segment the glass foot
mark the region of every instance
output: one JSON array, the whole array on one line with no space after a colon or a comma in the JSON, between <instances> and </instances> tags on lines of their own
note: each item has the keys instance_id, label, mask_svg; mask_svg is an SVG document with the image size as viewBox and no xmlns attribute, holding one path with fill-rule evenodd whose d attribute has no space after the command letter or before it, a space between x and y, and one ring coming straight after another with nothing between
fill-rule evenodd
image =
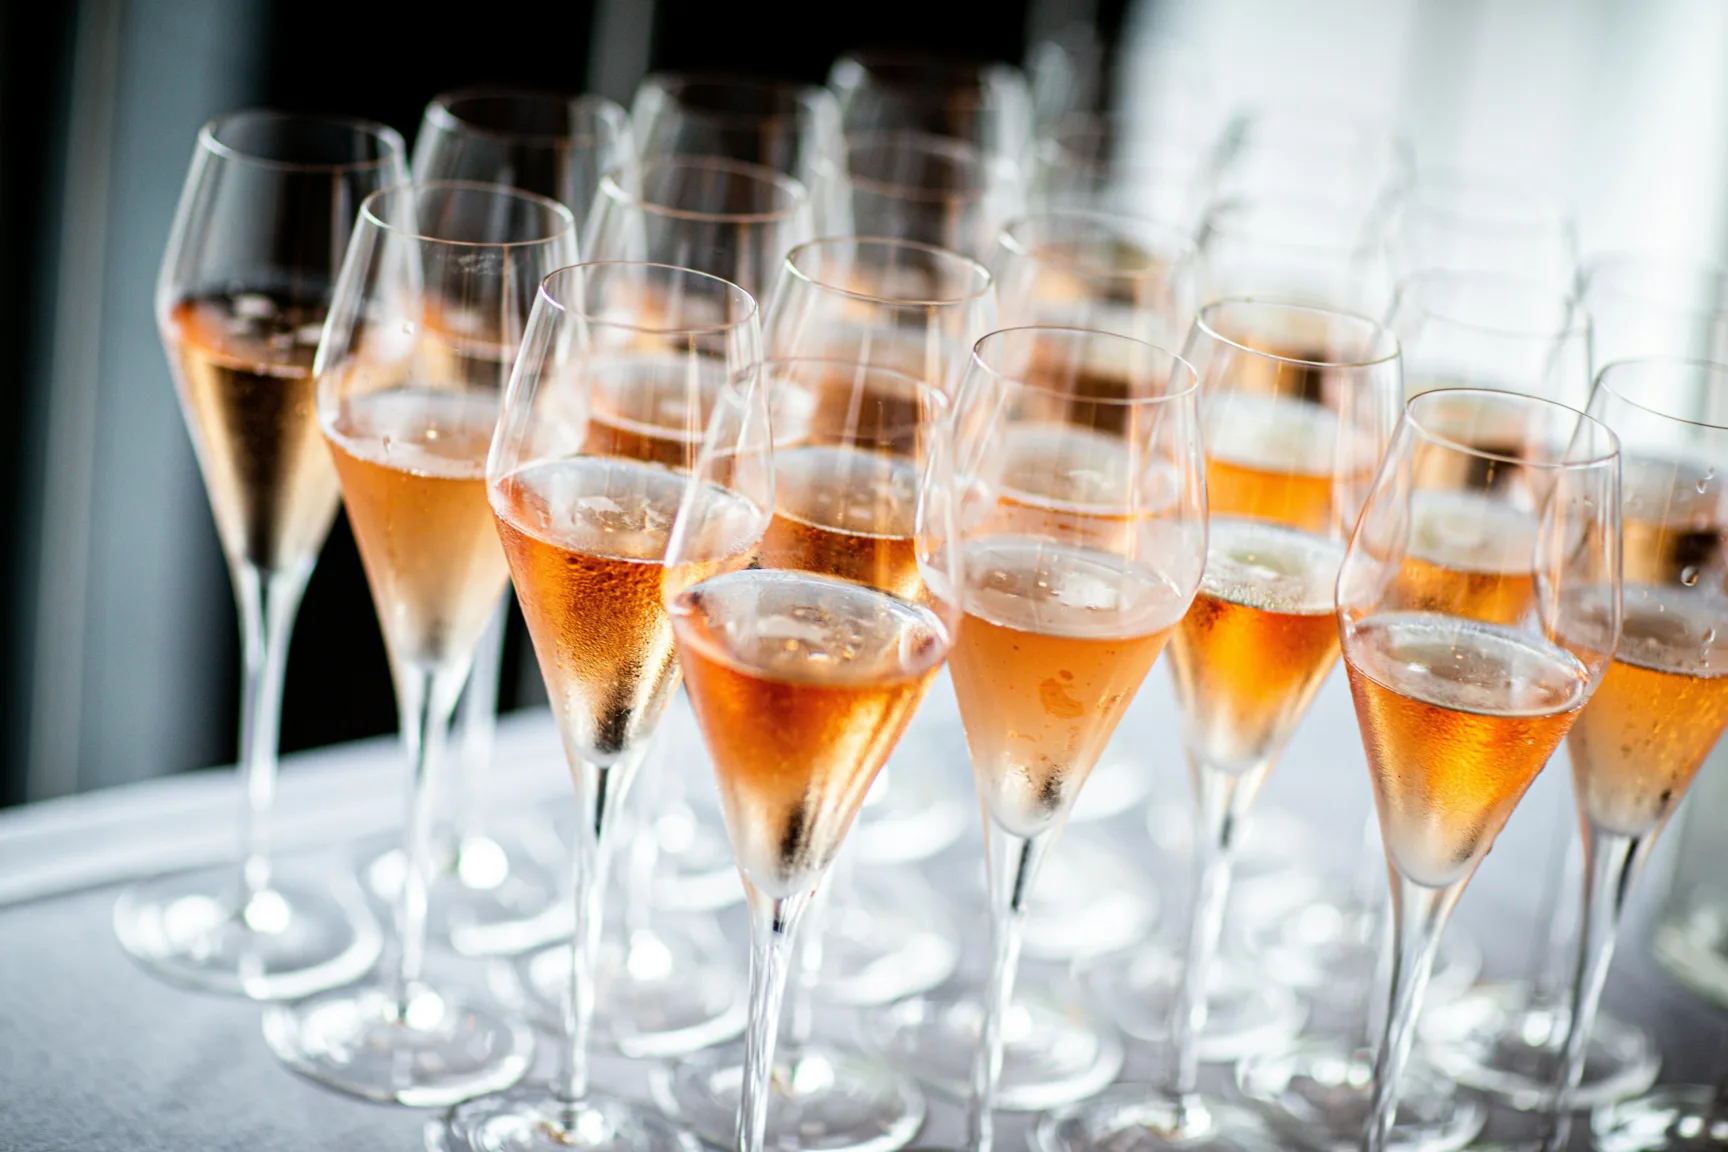
<instances>
[{"instance_id":1,"label":"glass foot","mask_svg":"<svg viewBox=\"0 0 1728 1152\"><path fill-rule=\"evenodd\" d=\"M1591 1122L1591 1130L1597 1152L1720 1152L1728 1147L1728 1110L1716 1104L1716 1089L1702 1085L1665 1085L1647 1094L1623 1100L1596 1111Z\"/></svg>"},{"instance_id":2,"label":"glass foot","mask_svg":"<svg viewBox=\"0 0 1728 1152\"><path fill-rule=\"evenodd\" d=\"M742 902L744 894L737 867L717 814L710 821L695 807L684 806L657 816L654 829L661 842L652 891L654 907L665 911L699 913L711 912Z\"/></svg>"},{"instance_id":3,"label":"glass foot","mask_svg":"<svg viewBox=\"0 0 1728 1152\"><path fill-rule=\"evenodd\" d=\"M1029 989L1017 993L1003 1023L1004 1055L996 1108L1008 1111L1041 1111L1089 1097L1113 1081L1123 1062L1123 1048L1114 1031L1080 1004L1059 999L1047 992ZM969 1096L972 1064L982 1027L982 1008L974 992L947 991L900 1002L864 1021L865 1037L885 1055L889 1063L948 1095L963 1100Z\"/></svg>"},{"instance_id":4,"label":"glass foot","mask_svg":"<svg viewBox=\"0 0 1728 1152\"><path fill-rule=\"evenodd\" d=\"M691 1052L742 1034L748 1018L747 990L717 927L706 919L663 919L655 926L630 932L628 947L620 937L602 940L596 975L594 1039L631 1058L663 1058ZM568 944L549 947L494 967L491 984L501 1000L525 1014L536 1026L556 1034L562 1030L562 1005L572 976Z\"/></svg>"},{"instance_id":5,"label":"glass foot","mask_svg":"<svg viewBox=\"0 0 1728 1152\"><path fill-rule=\"evenodd\" d=\"M1339 1040L1313 1039L1282 1052L1247 1057L1236 1067L1236 1081L1244 1095L1260 1104L1262 1112L1274 1128L1305 1147L1333 1152L1351 1152L1360 1147L1371 1106L1374 1056L1372 1049L1351 1048ZM1483 1129L1485 1110L1416 1062L1408 1068L1390 1147L1408 1152L1451 1152L1469 1143Z\"/></svg>"},{"instance_id":6,"label":"glass foot","mask_svg":"<svg viewBox=\"0 0 1728 1152\"><path fill-rule=\"evenodd\" d=\"M549 862L558 860L563 850L549 825L528 823L504 836L474 835L446 845L430 900L429 936L446 942L458 954L477 957L518 954L571 934L573 911ZM393 906L400 894L404 863L400 849L391 849L373 858L363 871L367 888L382 902Z\"/></svg>"},{"instance_id":7,"label":"glass foot","mask_svg":"<svg viewBox=\"0 0 1728 1152\"><path fill-rule=\"evenodd\" d=\"M1094 768L1071 809L1068 819L1069 826L1110 819L1134 808L1144 801L1150 789L1149 768L1145 763L1106 751L1106 759Z\"/></svg>"},{"instance_id":8,"label":"glass foot","mask_svg":"<svg viewBox=\"0 0 1728 1152\"><path fill-rule=\"evenodd\" d=\"M687 1152L698 1152L700 1146L693 1135L680 1130L658 1113L627 1101L591 1094L576 1104L560 1101L545 1084L474 1099L453 1107L443 1121L428 1123L426 1135L427 1152Z\"/></svg>"},{"instance_id":9,"label":"glass foot","mask_svg":"<svg viewBox=\"0 0 1728 1152\"><path fill-rule=\"evenodd\" d=\"M1207 1021L1197 1041L1201 1061L1232 1061L1282 1045L1298 1033L1307 1015L1304 1005L1289 989L1227 957L1217 963L1209 979ZM1149 1043L1167 1043L1170 1019L1182 972L1182 962L1162 949L1151 948L1093 970L1090 976L1092 999L1126 1034Z\"/></svg>"},{"instance_id":10,"label":"glass foot","mask_svg":"<svg viewBox=\"0 0 1728 1152\"><path fill-rule=\"evenodd\" d=\"M861 1054L817 1043L806 1045L796 1063L776 1066L769 1102L765 1145L772 1148L795 1148L812 1152L892 1152L905 1146L922 1125L926 1108L923 1096L910 1079ZM714 1146L728 1148L735 1142L743 1059L742 1045L731 1045L697 1054L655 1071L650 1085L655 1102Z\"/></svg>"},{"instance_id":11,"label":"glass foot","mask_svg":"<svg viewBox=\"0 0 1728 1152\"><path fill-rule=\"evenodd\" d=\"M395 997L379 986L365 985L270 1009L264 1016L263 1033L270 1048L290 1069L339 1091L373 1101L419 1107L440 1107L511 1086L526 1073L533 1055L533 1034L526 1024L420 986L411 991L404 1012Z\"/></svg>"},{"instance_id":12,"label":"glass foot","mask_svg":"<svg viewBox=\"0 0 1728 1152\"><path fill-rule=\"evenodd\" d=\"M1444 1075L1522 1111L1539 1111L1551 1106L1553 1081L1569 1015L1567 1008L1536 1003L1528 983L1486 983L1422 1017L1421 1038L1428 1058ZM1661 1060L1652 1040L1642 1029L1599 1013L1586 1056L1584 1078L1576 1097L1580 1109L1591 1108L1645 1091L1654 1083Z\"/></svg>"},{"instance_id":13,"label":"glass foot","mask_svg":"<svg viewBox=\"0 0 1728 1152\"><path fill-rule=\"evenodd\" d=\"M823 1000L850 1005L879 1005L932 989L952 975L959 960L959 939L951 913L928 882L912 869L867 866L851 868L843 884L836 885L817 923L820 929L821 969L814 991Z\"/></svg>"},{"instance_id":14,"label":"glass foot","mask_svg":"<svg viewBox=\"0 0 1728 1152\"><path fill-rule=\"evenodd\" d=\"M195 989L262 1000L293 1000L350 983L370 972L382 948L382 933L357 887L346 875L308 880L278 873L270 889L241 904L238 866L175 874L143 882L124 891L113 912L114 930L123 948L146 969L170 982Z\"/></svg>"},{"instance_id":15,"label":"glass foot","mask_svg":"<svg viewBox=\"0 0 1728 1152\"><path fill-rule=\"evenodd\" d=\"M1100 837L1081 834L1062 837L1048 855L1029 901L1023 947L1027 956L1058 961L1103 955L1129 947L1149 935L1156 921L1157 896L1148 877L1135 863Z\"/></svg>"},{"instance_id":16,"label":"glass foot","mask_svg":"<svg viewBox=\"0 0 1728 1152\"><path fill-rule=\"evenodd\" d=\"M1267 1152L1280 1152L1284 1144L1256 1114L1242 1106L1210 1096L1190 1096L1179 1105L1148 1085L1119 1085L1087 1102L1041 1117L1028 1142L1035 1152Z\"/></svg>"},{"instance_id":17,"label":"glass foot","mask_svg":"<svg viewBox=\"0 0 1728 1152\"><path fill-rule=\"evenodd\" d=\"M910 864L932 857L955 843L977 818L949 776L930 770L916 759L917 748L903 744L870 789L845 846L862 865Z\"/></svg>"}]
</instances>

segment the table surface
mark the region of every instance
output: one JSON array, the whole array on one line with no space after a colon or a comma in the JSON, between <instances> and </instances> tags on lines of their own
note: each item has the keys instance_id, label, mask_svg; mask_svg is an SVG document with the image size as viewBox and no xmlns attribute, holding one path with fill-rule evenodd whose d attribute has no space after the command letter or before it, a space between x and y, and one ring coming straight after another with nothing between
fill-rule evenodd
<instances>
[{"instance_id":1,"label":"table surface","mask_svg":"<svg viewBox=\"0 0 1728 1152\"><path fill-rule=\"evenodd\" d=\"M231 772L213 770L0 812L0 1149L166 1150L233 1147L262 1152L331 1148L419 1149L428 1113L356 1102L298 1078L277 1064L259 1037L260 1006L165 987L131 963L116 943L109 921L117 890L129 878L218 861L231 855L237 793ZM347 870L399 827L406 770L394 741L376 739L291 757L285 761L276 828L286 865ZM1569 791L1562 772L1551 767L1535 785L1468 891L1453 923L1482 944L1488 976L1521 976L1539 939L1538 906L1559 830L1571 824ZM1367 779L1347 692L1335 676L1279 765L1262 801L1297 814L1312 830L1318 866L1344 874L1369 804ZM1608 1007L1653 1031L1662 1048L1665 1081L1710 1079L1728 1015L1677 987L1650 959L1644 943L1663 889L1665 864L1661 851L1640 884L1610 982ZM495 810L520 811L567 788L555 734L545 713L508 716L501 724L491 791ZM1111 752L1144 768L1154 801L1181 803L1186 785L1169 690L1156 675L1119 733ZM982 866L976 830L921 868L952 903L965 939L964 973L978 970L986 928L975 884ZM1166 897L1158 935L1167 935L1180 918L1185 871L1153 850L1141 806L1114 818L1070 826L1069 837L1103 838L1145 863ZM938 699L922 713L895 770L939 774L966 789L963 749L949 709ZM951 1144L961 1136L961 1107L934 1094L920 1144ZM637 1098L645 1095L645 1066L610 1057L599 1060L598 1083ZM1146 1080L1158 1072L1162 1054L1132 1045L1124 1080ZM818 1017L819 1031L852 1038L860 1011L832 1009ZM477 989L484 985L479 963L445 957L438 972ZM1004 1115L997 1147L1024 1148L1025 1118ZM746 961L741 912L720 914L741 969ZM1520 1120L1498 1113L1490 1132L1515 1132ZM549 1067L553 1043L542 1042L540 1071ZM1029 980L1060 970L1029 964Z\"/></svg>"}]
</instances>

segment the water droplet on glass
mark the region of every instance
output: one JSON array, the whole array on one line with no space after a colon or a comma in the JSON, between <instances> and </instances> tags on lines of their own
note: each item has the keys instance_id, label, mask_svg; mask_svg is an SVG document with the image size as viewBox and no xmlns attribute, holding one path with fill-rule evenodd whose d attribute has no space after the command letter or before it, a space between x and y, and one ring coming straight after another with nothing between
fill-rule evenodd
<instances>
[{"instance_id":1,"label":"water droplet on glass","mask_svg":"<svg viewBox=\"0 0 1728 1152\"><path fill-rule=\"evenodd\" d=\"M1708 486L1710 477L1706 476L1695 481L1695 489L1700 494L1706 493Z\"/></svg>"},{"instance_id":2,"label":"water droplet on glass","mask_svg":"<svg viewBox=\"0 0 1728 1152\"><path fill-rule=\"evenodd\" d=\"M1680 574L1681 581L1685 586L1690 587L1694 586L1697 582L1699 574L1698 569L1693 566L1688 566L1683 568Z\"/></svg>"}]
</instances>

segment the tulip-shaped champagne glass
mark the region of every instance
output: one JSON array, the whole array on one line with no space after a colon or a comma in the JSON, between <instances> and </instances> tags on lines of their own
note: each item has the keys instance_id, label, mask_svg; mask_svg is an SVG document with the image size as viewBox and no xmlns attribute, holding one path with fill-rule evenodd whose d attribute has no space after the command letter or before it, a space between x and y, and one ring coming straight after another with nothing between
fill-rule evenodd
<instances>
[{"instance_id":1,"label":"tulip-shaped champagne glass","mask_svg":"<svg viewBox=\"0 0 1728 1152\"><path fill-rule=\"evenodd\" d=\"M1585 849L1584 906L1566 1039L1555 1077L1557 1127L1550 1146L1563 1148L1578 1085L1583 1081L1593 1027L1629 893L1661 832L1728 723L1728 532L1723 485L1728 479L1728 367L1700 361L1654 358L1610 363L1598 377L1588 412L1616 433L1622 445L1623 615L1619 647L1595 695L1566 738Z\"/></svg>"},{"instance_id":2,"label":"tulip-shaped champagne glass","mask_svg":"<svg viewBox=\"0 0 1728 1152\"><path fill-rule=\"evenodd\" d=\"M823 387L839 389L848 403L827 403L819 392L810 408L812 452L788 449L784 463L770 438L764 385L729 390L718 404L668 548L666 594L691 701L715 766L729 837L745 883L752 925L752 1007L736 1126L739 1152L763 1152L768 1124L779 1013L799 919L858 812L873 779L900 736L951 646L960 613L954 596L962 580L946 406L939 391L920 384L912 394L855 388L843 372ZM755 558L748 570L717 573L709 561L715 537L748 520ZM890 442L914 464L866 446L872 433ZM829 427L851 431L832 447L819 442Z\"/></svg>"},{"instance_id":3,"label":"tulip-shaped champagne glass","mask_svg":"<svg viewBox=\"0 0 1728 1152\"><path fill-rule=\"evenodd\" d=\"M484 468L504 386L523 334L536 285L550 270L575 259L575 227L569 210L551 200L495 185L441 182L399 186L372 194L362 206L316 360L318 421L329 445L382 627L398 698L404 746L413 768L403 850L406 863L397 910L399 948L392 967L374 981L274 1010L265 1018L265 1035L275 1053L296 1071L346 1092L386 1102L432 1107L505 1086L524 1074L533 1047L527 1026L429 985L424 974L434 806L445 780L442 761L445 733L477 644L509 577L484 491Z\"/></svg>"},{"instance_id":4,"label":"tulip-shaped champagne glass","mask_svg":"<svg viewBox=\"0 0 1728 1152\"><path fill-rule=\"evenodd\" d=\"M273 871L269 840L284 670L297 607L336 509L336 479L315 429L312 360L357 206L370 192L406 179L402 139L390 128L363 121L245 112L213 120L201 129L158 281L157 316L240 606L244 672L240 760L243 801L239 868L164 877L127 890L115 909L114 927L124 948L154 973L180 984L259 999L293 998L349 982L376 960L381 935L356 893L344 900L323 881L311 883Z\"/></svg>"}]
</instances>

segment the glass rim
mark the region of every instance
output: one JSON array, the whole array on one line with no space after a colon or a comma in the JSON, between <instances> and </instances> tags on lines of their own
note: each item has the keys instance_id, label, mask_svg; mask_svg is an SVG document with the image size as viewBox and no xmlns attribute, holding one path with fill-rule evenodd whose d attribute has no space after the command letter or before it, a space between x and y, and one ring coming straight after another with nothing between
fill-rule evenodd
<instances>
[{"instance_id":1,"label":"glass rim","mask_svg":"<svg viewBox=\"0 0 1728 1152\"><path fill-rule=\"evenodd\" d=\"M1174 241L1174 260L1193 259L1198 252L1190 231L1176 226L1165 225L1148 218L1087 208L1073 208L1056 206L1026 213L1008 220L999 231L997 244L1011 253L1047 265L1077 272L1090 277L1103 279L1138 280L1162 270L1149 247L1146 253L1148 258L1144 265L1133 269L1115 269L1092 265L1085 262L1044 256L1031 251L1019 231L1041 221L1066 220L1100 225L1107 236L1135 241L1142 239L1133 232L1156 235L1160 241Z\"/></svg>"},{"instance_id":2,"label":"glass rim","mask_svg":"<svg viewBox=\"0 0 1728 1152\"><path fill-rule=\"evenodd\" d=\"M650 157L636 157L610 169L600 177L597 196L640 209L646 214L675 219L708 221L741 224L765 224L788 219L811 203L810 192L803 182L766 166L722 157L678 155L663 155ZM776 210L748 212L708 212L660 204L627 190L617 179L622 172L632 171L640 175L652 168L686 168L725 172L775 189L777 194L787 198L786 205Z\"/></svg>"},{"instance_id":3,"label":"glass rim","mask_svg":"<svg viewBox=\"0 0 1728 1152\"><path fill-rule=\"evenodd\" d=\"M549 90L486 85L476 85L440 92L429 101L423 114L424 120L443 130L503 141L585 144L603 142L597 133L548 133L500 129L478 124L459 115L452 106L464 100L485 99L506 99L541 105L556 105L571 109L581 108L592 111L599 122L611 122L620 133L628 127L628 116L616 102L592 93L573 96Z\"/></svg>"},{"instance_id":4,"label":"glass rim","mask_svg":"<svg viewBox=\"0 0 1728 1152\"><path fill-rule=\"evenodd\" d=\"M1195 316L1194 327L1212 339L1246 354L1279 363L1315 368L1358 369L1377 367L1400 361L1402 353L1401 344L1391 326L1360 313L1301 301L1239 295L1211 301L1201 307ZM1362 326L1371 337L1371 347L1389 340L1391 348L1383 354L1361 358L1321 360L1283 355L1249 346L1219 330L1212 319L1222 310L1243 305L1274 312L1312 314L1336 320L1340 319Z\"/></svg>"},{"instance_id":5,"label":"glass rim","mask_svg":"<svg viewBox=\"0 0 1728 1152\"><path fill-rule=\"evenodd\" d=\"M1589 315L1577 295L1542 279L1491 271L1427 268L1407 274L1394 285L1390 314L1398 317L1408 302L1425 317L1459 328L1501 337L1542 337L1562 341L1588 332L1591 326ZM1504 323L1461 318L1452 311L1437 311L1421 290L1428 286L1457 285L1461 283L1491 284L1501 288L1512 288L1531 297L1547 296L1549 303L1560 302L1563 306L1564 324L1547 328L1512 327ZM1414 302L1410 300L1412 288L1416 290Z\"/></svg>"},{"instance_id":6,"label":"glass rim","mask_svg":"<svg viewBox=\"0 0 1728 1152\"><path fill-rule=\"evenodd\" d=\"M642 95L650 91L662 93L675 101L680 114L713 122L743 125L757 125L800 119L816 100L832 95L819 85L720 71L688 71L668 70L651 72L642 79L639 90ZM703 85L742 91L750 91L785 96L789 102L785 108L759 114L688 105L680 98L680 89Z\"/></svg>"},{"instance_id":7,"label":"glass rim","mask_svg":"<svg viewBox=\"0 0 1728 1152\"><path fill-rule=\"evenodd\" d=\"M1693 259L1678 253L1621 249L1600 253L1578 269L1578 300L1582 304L1594 289L1654 309L1677 313L1690 317L1728 317L1728 267L1705 260ZM1723 288L1722 306L1715 309L1700 306L1693 299L1681 303L1671 295L1642 291L1639 287L1616 284L1612 279L1598 284L1600 274L1617 270L1674 273L1699 280L1712 279Z\"/></svg>"},{"instance_id":8,"label":"glass rim","mask_svg":"<svg viewBox=\"0 0 1728 1152\"><path fill-rule=\"evenodd\" d=\"M954 250L918 241L880 236L817 237L796 245L789 250L782 263L785 272L812 286L851 299L897 307L945 307L962 306L983 299L994 289L994 279L986 266L981 262ZM855 251L864 246L919 252L933 258L937 263L964 270L976 287L964 295L933 299L892 297L850 288L821 279L799 265L801 254L842 245L850 246Z\"/></svg>"},{"instance_id":9,"label":"glass rim","mask_svg":"<svg viewBox=\"0 0 1728 1152\"><path fill-rule=\"evenodd\" d=\"M1524 393L1482 388L1446 388L1421 393L1407 401L1400 419L1425 440L1452 451L1475 458L1552 471L1584 470L1612 464L1620 458L1619 438L1606 423L1582 410L1553 400ZM1429 406L1429 397L1436 402L1448 398L1492 399L1496 403L1509 403L1534 408L1546 408L1568 413L1575 417L1580 428L1588 424L1607 437L1607 450L1579 460L1537 460L1462 443L1424 426L1416 409ZM1568 444L1576 441L1576 427Z\"/></svg>"},{"instance_id":10,"label":"glass rim","mask_svg":"<svg viewBox=\"0 0 1728 1152\"><path fill-rule=\"evenodd\" d=\"M1320 219L1345 225L1336 238L1292 240L1277 234L1276 228L1223 230L1223 234L1237 240L1244 240L1289 251L1361 253L1372 250L1369 225L1382 207L1383 197L1370 198L1361 208L1343 199L1319 196L1249 195L1224 197L1205 209L1199 227L1199 235L1203 237L1215 229L1218 221L1253 220L1256 213L1274 212L1311 220Z\"/></svg>"},{"instance_id":11,"label":"glass rim","mask_svg":"<svg viewBox=\"0 0 1728 1152\"><path fill-rule=\"evenodd\" d=\"M456 180L411 181L377 189L364 198L358 211L359 219L386 233L406 239L457 248L494 249L518 249L551 244L566 236L576 240L575 216L565 205L548 197L509 186L478 181ZM564 222L561 229L537 237L513 240L489 241L462 240L430 235L420 231L400 228L378 214L375 203L394 195L415 193L436 190L482 194L501 200L514 200L534 207Z\"/></svg>"},{"instance_id":12,"label":"glass rim","mask_svg":"<svg viewBox=\"0 0 1728 1152\"><path fill-rule=\"evenodd\" d=\"M754 296L733 282L712 274L676 265L635 261L585 261L554 269L542 278L537 290L537 300L543 299L560 313L595 326L659 335L682 334L695 336L720 334L746 327L757 318L758 305ZM732 321L700 325L657 325L590 313L577 302L566 299L558 292L556 282L573 278L578 273L608 269L635 269L674 274L673 278L717 289L718 294L744 306Z\"/></svg>"},{"instance_id":13,"label":"glass rim","mask_svg":"<svg viewBox=\"0 0 1728 1152\"><path fill-rule=\"evenodd\" d=\"M871 363L848 357L800 356L764 358L759 366L762 377L767 380L776 379L776 370L798 365L837 367L853 373L866 373L873 377L878 376L890 377L911 385L913 392L922 399L933 400L938 417L946 417L951 404L948 394L922 377L884 363Z\"/></svg>"},{"instance_id":14,"label":"glass rim","mask_svg":"<svg viewBox=\"0 0 1728 1152\"><path fill-rule=\"evenodd\" d=\"M848 50L837 57L830 69L830 80L838 80L834 73L849 69L855 69L874 79L884 87L900 93L946 89L955 94L968 90L977 96L989 92L996 81L1011 77L1018 69L999 62L956 59L936 53L903 48L885 47ZM903 69L928 70L929 78L884 75L884 70L891 71ZM970 84L965 88L952 82L957 79L969 80Z\"/></svg>"},{"instance_id":15,"label":"glass rim","mask_svg":"<svg viewBox=\"0 0 1728 1152\"><path fill-rule=\"evenodd\" d=\"M1058 325L1022 325L994 330L979 338L972 347L969 358L971 365L997 379L1050 396L1079 401L1096 406L1125 410L1148 407L1197 396L1199 388L1198 372L1181 354L1137 338L1100 330ZM1009 337L1031 333L1045 333L1067 337L1080 337L1087 341L1139 347L1161 356L1170 363L1173 375L1178 368L1186 372L1187 384L1180 388L1168 388L1155 396L1080 397L999 369L989 362L986 355Z\"/></svg>"},{"instance_id":16,"label":"glass rim","mask_svg":"<svg viewBox=\"0 0 1728 1152\"><path fill-rule=\"evenodd\" d=\"M1679 416L1636 399L1616 386L1619 377L1630 375L1635 368L1665 368L1702 370L1705 375L1722 381L1721 390L1728 391L1728 364L1693 357L1671 356L1636 356L1610 361L1597 373L1591 399L1597 391L1605 391L1624 403L1638 410L1679 425L1728 432L1728 426Z\"/></svg>"},{"instance_id":17,"label":"glass rim","mask_svg":"<svg viewBox=\"0 0 1728 1152\"><path fill-rule=\"evenodd\" d=\"M260 108L239 110L212 117L200 127L197 138L199 149L226 160L289 172L323 173L360 172L388 165L395 156L405 167L407 149L401 134L386 124L365 118L342 115L295 113ZM361 160L335 161L291 161L245 151L219 138L218 133L225 128L239 124L266 122L342 127L386 145L378 156Z\"/></svg>"},{"instance_id":18,"label":"glass rim","mask_svg":"<svg viewBox=\"0 0 1728 1152\"><path fill-rule=\"evenodd\" d=\"M1398 210L1417 209L1437 220L1452 224L1463 222L1488 230L1513 232L1526 229L1532 225L1556 225L1570 244L1576 230L1571 214L1559 199L1512 185L1481 179L1478 174L1462 169L1436 169L1426 177L1420 175L1400 193L1394 206ZM1497 208L1512 207L1515 213L1494 212L1492 216L1466 210L1459 200L1479 200Z\"/></svg>"},{"instance_id":19,"label":"glass rim","mask_svg":"<svg viewBox=\"0 0 1728 1152\"><path fill-rule=\"evenodd\" d=\"M864 190L905 200L932 203L948 201L981 202L991 195L989 176L993 165L982 149L966 141L911 129L888 129L848 135L843 141L844 163L832 174L851 188ZM882 144L890 139L906 146L904 152L926 157L939 156L958 170L973 170L978 176L974 187L943 190L871 176L859 176L853 172L852 156L856 150Z\"/></svg>"}]
</instances>

